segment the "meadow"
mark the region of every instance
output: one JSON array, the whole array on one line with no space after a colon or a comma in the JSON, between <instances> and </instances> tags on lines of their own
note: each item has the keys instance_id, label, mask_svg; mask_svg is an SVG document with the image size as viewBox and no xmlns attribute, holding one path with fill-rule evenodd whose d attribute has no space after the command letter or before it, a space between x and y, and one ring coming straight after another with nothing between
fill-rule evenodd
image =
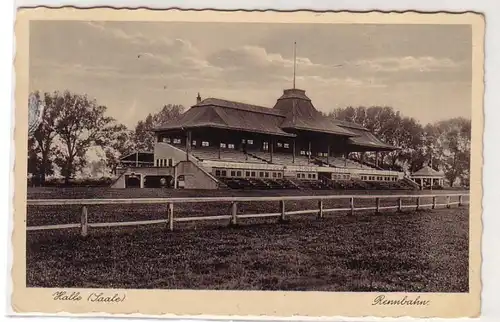
<instances>
[{"instance_id":1,"label":"meadow","mask_svg":"<svg viewBox=\"0 0 500 322\"><path fill-rule=\"evenodd\" d=\"M245 219L233 228L223 221L183 223L171 233L163 224L152 226L92 229L86 238L79 237L79 229L27 232L27 285L31 287L68 287L265 290L365 291L468 292L468 245L469 213L467 205L448 209L419 210L408 209L401 213L390 211L375 214L371 211L356 213L354 217L344 213L329 214L320 220L313 215L291 216L289 221L279 222L275 219ZM208 196L206 191L142 189L70 188L29 188L28 199L71 198L119 198ZM166 218L166 205L99 205L89 207L89 222L123 221ZM80 209L75 206L28 206L27 226L78 222ZM229 203L176 205L175 211L183 216L196 216L212 214L229 214ZM259 203L249 202L238 207L240 212L278 212L278 204L274 202ZM349 194L374 193L357 191L266 191L264 195L320 194L345 193ZM263 195L260 191L211 191L209 196L226 195L238 196ZM316 202L308 200L287 203L287 211L317 207ZM399 192L377 191L377 194L442 194L450 191ZM325 201L325 207L343 207L348 205L348 199ZM373 201L357 199L357 207L365 204L373 206ZM396 200L382 200L381 206L395 204ZM415 198L408 198L405 203L415 203ZM422 200L423 205L431 200Z\"/></svg>"}]
</instances>

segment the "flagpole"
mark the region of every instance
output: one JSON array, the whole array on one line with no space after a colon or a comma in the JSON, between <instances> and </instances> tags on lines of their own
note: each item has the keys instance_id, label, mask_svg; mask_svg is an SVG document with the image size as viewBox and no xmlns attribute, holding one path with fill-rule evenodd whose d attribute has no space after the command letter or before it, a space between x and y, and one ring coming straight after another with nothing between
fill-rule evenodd
<instances>
[{"instance_id":1,"label":"flagpole","mask_svg":"<svg viewBox=\"0 0 500 322\"><path fill-rule=\"evenodd\" d=\"M296 42L294 42L294 61L293 78L293 89L295 89L296 75Z\"/></svg>"}]
</instances>

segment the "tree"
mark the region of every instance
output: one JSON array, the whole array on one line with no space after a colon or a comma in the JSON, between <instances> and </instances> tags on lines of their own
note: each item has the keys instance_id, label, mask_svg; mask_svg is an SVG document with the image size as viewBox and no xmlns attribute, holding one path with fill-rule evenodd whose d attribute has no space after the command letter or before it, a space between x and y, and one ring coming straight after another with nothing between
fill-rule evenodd
<instances>
[{"instance_id":1,"label":"tree","mask_svg":"<svg viewBox=\"0 0 500 322\"><path fill-rule=\"evenodd\" d=\"M169 104L164 106L158 113L154 114L149 114L145 119L138 122L135 129L134 140L135 146L137 150L150 151L154 150L155 137L152 131L154 128L179 119L184 111L184 107L181 105L175 105Z\"/></svg>"},{"instance_id":2,"label":"tree","mask_svg":"<svg viewBox=\"0 0 500 322\"><path fill-rule=\"evenodd\" d=\"M123 126L117 124L112 117L105 116L106 106L98 105L95 100L90 99L85 95L74 94L67 91L58 97L55 106L57 117L55 123L55 127L58 137L59 145L57 149L55 162L61 169L61 173L65 178L65 183L69 183L70 178L86 164L85 154L92 145L105 147L110 137Z\"/></svg>"},{"instance_id":3,"label":"tree","mask_svg":"<svg viewBox=\"0 0 500 322\"><path fill-rule=\"evenodd\" d=\"M106 165L111 171L111 173L116 174L116 169L119 163L120 157L126 154L131 153L134 149L133 132L129 130L123 125L120 125L115 127L108 138L105 146L103 149L105 153L106 159Z\"/></svg>"},{"instance_id":4,"label":"tree","mask_svg":"<svg viewBox=\"0 0 500 322\"><path fill-rule=\"evenodd\" d=\"M363 126L373 133L384 142L400 148L394 151L379 153L379 166L397 170L401 170L406 167L413 170L423 162L420 149L423 137L423 130L420 124L413 118L404 117L397 111L390 107L373 106L367 108L362 106L356 108L352 107L338 108L328 115L332 118L355 123ZM367 160L374 162L375 157L373 153L367 153Z\"/></svg>"},{"instance_id":5,"label":"tree","mask_svg":"<svg viewBox=\"0 0 500 322\"><path fill-rule=\"evenodd\" d=\"M42 117L42 122L34 133L33 137L29 139L28 146L28 172L39 178L40 184L43 185L47 175L53 174L53 168L54 146L57 133L56 132L55 124L57 116L58 106L61 101L59 92L49 93L45 93L42 98L38 91L37 91L33 93L39 100L42 100L45 106Z\"/></svg>"},{"instance_id":6,"label":"tree","mask_svg":"<svg viewBox=\"0 0 500 322\"><path fill-rule=\"evenodd\" d=\"M470 120L463 118L454 118L445 121L441 121L431 125L426 126L427 139L428 145L431 148L429 152L432 157L433 163L438 164L444 171L445 176L452 188L457 179L460 179L462 184L469 184L470 160L470 150L471 128Z\"/></svg>"}]
</instances>

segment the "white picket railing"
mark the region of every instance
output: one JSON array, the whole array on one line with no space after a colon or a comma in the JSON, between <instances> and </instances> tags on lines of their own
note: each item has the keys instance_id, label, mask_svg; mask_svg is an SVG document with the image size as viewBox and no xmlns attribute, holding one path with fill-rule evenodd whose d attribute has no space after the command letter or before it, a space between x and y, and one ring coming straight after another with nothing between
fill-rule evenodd
<instances>
[{"instance_id":1,"label":"white picket railing","mask_svg":"<svg viewBox=\"0 0 500 322\"><path fill-rule=\"evenodd\" d=\"M148 198L126 199L34 199L26 201L28 206L45 206L82 205L80 223L34 226L28 226L26 231L33 231L80 228L81 236L87 236L89 228L148 225L155 224L168 224L169 230L173 231L175 222L207 221L212 220L229 220L232 225L238 224L238 219L251 218L276 217L285 221L287 216L305 214L317 214L318 218L323 218L325 213L346 212L353 216L356 211L369 211L374 210L376 214L383 210L390 210L395 209L400 212L407 208L414 208L418 210L428 207L435 209L439 207L449 208L453 205L461 206L470 203L462 199L470 194L456 194L412 195L339 195L317 196L288 196L266 197L210 197L188 198ZM167 213L164 219L122 222L88 223L88 205L109 205L111 204L129 205L134 204L167 204ZM187 217L174 217L174 205L185 203L219 203L226 202L232 203L229 215L222 215ZM238 204L245 202L271 202L273 201L280 202L279 212L273 213L238 214ZM305 200L314 200L318 202L318 207L313 209L286 211L286 201L303 201ZM324 201L341 199L349 199L349 208L324 208ZM370 199L375 201L374 206L355 208L355 199ZM381 199L393 199L398 202L392 206L380 206ZM416 204L403 204L403 199L416 199ZM432 204L421 204L421 199L432 198ZM446 198L446 203L437 204L437 198ZM457 201L452 201L451 198L457 198Z\"/></svg>"}]
</instances>

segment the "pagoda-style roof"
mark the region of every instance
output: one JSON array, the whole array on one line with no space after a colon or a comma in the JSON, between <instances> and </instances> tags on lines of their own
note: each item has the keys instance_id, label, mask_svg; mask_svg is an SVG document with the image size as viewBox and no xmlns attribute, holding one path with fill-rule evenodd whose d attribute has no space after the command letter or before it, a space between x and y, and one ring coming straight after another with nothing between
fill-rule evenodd
<instances>
[{"instance_id":1,"label":"pagoda-style roof","mask_svg":"<svg viewBox=\"0 0 500 322\"><path fill-rule=\"evenodd\" d=\"M156 128L155 131L206 127L244 131L282 136L294 137L295 135L282 130L280 126L284 119L282 115L271 109L263 107L239 102L235 102L213 98L207 98L194 106L181 116L179 120Z\"/></svg>"},{"instance_id":2,"label":"pagoda-style roof","mask_svg":"<svg viewBox=\"0 0 500 322\"><path fill-rule=\"evenodd\" d=\"M397 150L398 148L384 142L379 139L372 133L367 129L359 125L353 123L347 122L341 122L336 120L333 122L337 122L340 127L349 129L349 130L358 136L348 138L348 144L363 149L375 151L390 151Z\"/></svg>"},{"instance_id":3,"label":"pagoda-style roof","mask_svg":"<svg viewBox=\"0 0 500 322\"><path fill-rule=\"evenodd\" d=\"M355 150L364 151L391 151L397 148L385 143L379 139L367 129L358 124L332 119L324 115L315 108L311 100L306 94L304 90L292 88L294 89L285 89L273 108L215 98L207 98L203 100L198 97L199 101L182 115L180 119L158 127L154 131L182 130L200 128L212 128L225 129L289 137L297 137L297 131L304 131L341 136L347 139L347 143Z\"/></svg>"},{"instance_id":4,"label":"pagoda-style roof","mask_svg":"<svg viewBox=\"0 0 500 322\"><path fill-rule=\"evenodd\" d=\"M444 174L433 169L429 166L425 166L419 170L415 172L410 176L414 177L444 177Z\"/></svg>"},{"instance_id":5,"label":"pagoda-style roof","mask_svg":"<svg viewBox=\"0 0 500 322\"><path fill-rule=\"evenodd\" d=\"M315 108L310 100L306 95L304 90L298 89L287 89L277 101L273 109L279 112L286 117L286 118L280 127L286 130L299 130L324 133L350 137L357 135L346 129L342 128L333 123L330 119L326 117Z\"/></svg>"}]
</instances>

